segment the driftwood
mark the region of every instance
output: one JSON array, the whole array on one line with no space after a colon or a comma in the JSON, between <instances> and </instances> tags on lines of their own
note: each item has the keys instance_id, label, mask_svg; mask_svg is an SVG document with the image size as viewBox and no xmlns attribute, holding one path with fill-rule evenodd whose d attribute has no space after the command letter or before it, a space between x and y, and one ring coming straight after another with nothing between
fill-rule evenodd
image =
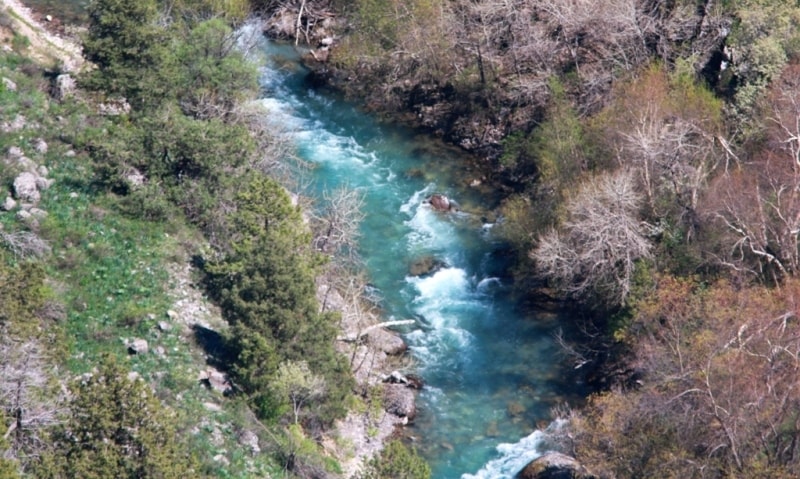
<instances>
[{"instance_id":1,"label":"driftwood","mask_svg":"<svg viewBox=\"0 0 800 479\"><path fill-rule=\"evenodd\" d=\"M391 321L379 323L368 327L358 333L354 336L348 336L338 337L337 340L350 343L359 341L370 332L377 329L390 327L395 326L414 324L417 321L413 320L399 320L395 321Z\"/></svg>"}]
</instances>

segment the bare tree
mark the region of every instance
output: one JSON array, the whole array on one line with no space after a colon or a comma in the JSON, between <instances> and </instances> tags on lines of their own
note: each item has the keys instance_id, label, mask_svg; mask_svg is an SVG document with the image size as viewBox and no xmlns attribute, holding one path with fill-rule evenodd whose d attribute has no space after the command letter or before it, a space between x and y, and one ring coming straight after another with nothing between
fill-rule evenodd
<instances>
[{"instance_id":1,"label":"bare tree","mask_svg":"<svg viewBox=\"0 0 800 479\"><path fill-rule=\"evenodd\" d=\"M20 340L13 337L4 330L0 335L0 406L11 421L5 437L10 440L12 452L16 457L23 456L34 459L45 448L46 444L44 435L45 429L59 423L64 406L62 403L66 398L54 391L54 379L47 356L42 347L35 339Z\"/></svg>"},{"instance_id":2,"label":"bare tree","mask_svg":"<svg viewBox=\"0 0 800 479\"><path fill-rule=\"evenodd\" d=\"M716 181L707 198L707 206L711 214L726 230L726 252L722 253L722 263L735 269L749 271L766 278L773 279L797 274L800 269L800 252L797 247L800 236L800 78L800 66L791 66L775 83L767 99L766 141L763 148L755 153L750 161Z\"/></svg>"},{"instance_id":3,"label":"bare tree","mask_svg":"<svg viewBox=\"0 0 800 479\"><path fill-rule=\"evenodd\" d=\"M568 218L561 228L551 230L540 238L537 247L530 253L542 275L557 284L560 289L571 296L583 299L597 299L613 304L624 303L630 291L636 261L650 256L651 245L646 236L648 227L637 218L641 201L631 174L625 171L602 175L588 182L567 205Z\"/></svg>"}]
</instances>

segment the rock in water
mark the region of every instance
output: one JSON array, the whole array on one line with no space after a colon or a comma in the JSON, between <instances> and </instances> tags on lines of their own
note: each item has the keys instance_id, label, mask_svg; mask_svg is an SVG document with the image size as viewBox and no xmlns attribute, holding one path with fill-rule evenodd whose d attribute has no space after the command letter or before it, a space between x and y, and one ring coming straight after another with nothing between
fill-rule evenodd
<instances>
[{"instance_id":1,"label":"rock in water","mask_svg":"<svg viewBox=\"0 0 800 479\"><path fill-rule=\"evenodd\" d=\"M403 384L386 384L384 392L384 402L385 410L389 413L399 417L406 418L410 421L416 416L415 393Z\"/></svg>"},{"instance_id":2,"label":"rock in water","mask_svg":"<svg viewBox=\"0 0 800 479\"><path fill-rule=\"evenodd\" d=\"M451 207L451 203L448 197L444 195L440 194L433 194L428 200L429 204L436 210L441 211L450 211Z\"/></svg>"},{"instance_id":3,"label":"rock in water","mask_svg":"<svg viewBox=\"0 0 800 479\"><path fill-rule=\"evenodd\" d=\"M597 477L589 472L573 458L564 454L556 452L547 452L527 465L522 471L517 474L516 479L596 479Z\"/></svg>"}]
</instances>

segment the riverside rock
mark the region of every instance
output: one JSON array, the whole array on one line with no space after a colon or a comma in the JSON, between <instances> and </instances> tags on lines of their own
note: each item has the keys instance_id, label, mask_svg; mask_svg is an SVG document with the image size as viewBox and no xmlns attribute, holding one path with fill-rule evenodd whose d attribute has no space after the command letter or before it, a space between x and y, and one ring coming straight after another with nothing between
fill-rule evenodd
<instances>
[{"instance_id":1,"label":"riverside rock","mask_svg":"<svg viewBox=\"0 0 800 479\"><path fill-rule=\"evenodd\" d=\"M413 390L402 384L386 384L384 392L384 405L387 412L396 416L412 421L416 415L415 395Z\"/></svg>"},{"instance_id":2,"label":"riverside rock","mask_svg":"<svg viewBox=\"0 0 800 479\"><path fill-rule=\"evenodd\" d=\"M575 459L571 457L561 453L551 451L544 454L530 463L517 474L516 479L597 479L597 476L592 474Z\"/></svg>"}]
</instances>

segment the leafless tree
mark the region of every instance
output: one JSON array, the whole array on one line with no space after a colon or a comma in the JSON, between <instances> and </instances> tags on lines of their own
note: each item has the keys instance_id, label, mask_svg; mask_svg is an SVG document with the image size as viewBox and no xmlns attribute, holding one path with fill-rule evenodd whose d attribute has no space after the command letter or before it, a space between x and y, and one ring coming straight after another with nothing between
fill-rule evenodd
<instances>
[{"instance_id":1,"label":"leafless tree","mask_svg":"<svg viewBox=\"0 0 800 479\"><path fill-rule=\"evenodd\" d=\"M17 231L8 233L0 233L0 237L5 245L16 257L24 259L27 258L40 258L50 253L51 249L47 242L39 237L35 233L23 231Z\"/></svg>"},{"instance_id":2,"label":"leafless tree","mask_svg":"<svg viewBox=\"0 0 800 479\"><path fill-rule=\"evenodd\" d=\"M717 180L708 195L707 202L710 212L727 231L727 252L722 253L722 263L737 269L753 272L760 276L774 279L797 274L800 269L800 252L797 247L800 236L800 81L798 77L800 66L789 67L773 87L767 100L766 141L763 148L755 153L749 161Z\"/></svg>"},{"instance_id":3,"label":"leafless tree","mask_svg":"<svg viewBox=\"0 0 800 479\"><path fill-rule=\"evenodd\" d=\"M641 198L635 188L635 182L630 172L620 171L616 173L602 175L588 182L567 205L568 218L560 228L551 230L540 238L537 246L531 253L541 274L553 282L568 295L583 299L601 299L612 304L624 303L630 291L636 261L650 256L651 245L647 238L647 226L637 218Z\"/></svg>"},{"instance_id":4,"label":"leafless tree","mask_svg":"<svg viewBox=\"0 0 800 479\"><path fill-rule=\"evenodd\" d=\"M54 375L47 356L42 347L35 339L19 340L2 331L0 335L0 405L11 422L5 436L10 443L14 456L37 457L46 445L44 435L45 429L59 423L64 408L65 394L59 394L54 387Z\"/></svg>"}]
</instances>

